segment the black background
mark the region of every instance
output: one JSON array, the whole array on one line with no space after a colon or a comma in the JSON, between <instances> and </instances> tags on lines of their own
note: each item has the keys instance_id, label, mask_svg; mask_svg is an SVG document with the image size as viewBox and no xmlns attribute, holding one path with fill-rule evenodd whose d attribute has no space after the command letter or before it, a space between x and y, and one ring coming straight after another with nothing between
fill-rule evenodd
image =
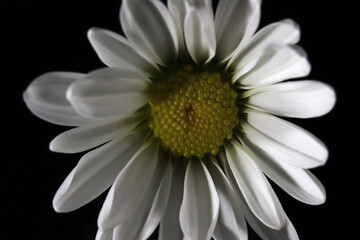
<instances>
[{"instance_id":1,"label":"black background","mask_svg":"<svg viewBox=\"0 0 360 240\"><path fill-rule=\"evenodd\" d=\"M96 223L97 216L105 196L104 194L94 201L75 212L64 214L55 213L51 204L52 198L63 180L76 164L81 154L70 155L53 153L48 150L48 144L57 135L68 128L52 125L33 116L26 108L22 100L22 93L34 78L43 73L50 71L63 71L86 72L103 66L88 42L86 32L90 27L97 26L121 32L118 17L121 0L99 1L41 1L33 0L15 1L5 0L0 3L1 91L2 123L1 196L2 204L0 208L3 234L9 234L11 239L94 239L97 230ZM312 132L325 142L330 152L330 157L326 166L312 170L325 186L327 191L327 202L320 206L309 206L292 199L279 188L274 186L285 210L295 226L301 239L352 239L352 232L357 220L359 182L356 175L359 158L356 150L359 140L358 130L359 94L359 48L357 8L344 1L304 0L300 1L278 0L263 0L261 27L284 18L292 18L300 24L302 32L300 44L308 53L313 68L309 78L323 81L332 85L336 89L338 100L335 109L325 117L303 120L291 120ZM249 239L259 239L250 229Z\"/></svg>"}]
</instances>

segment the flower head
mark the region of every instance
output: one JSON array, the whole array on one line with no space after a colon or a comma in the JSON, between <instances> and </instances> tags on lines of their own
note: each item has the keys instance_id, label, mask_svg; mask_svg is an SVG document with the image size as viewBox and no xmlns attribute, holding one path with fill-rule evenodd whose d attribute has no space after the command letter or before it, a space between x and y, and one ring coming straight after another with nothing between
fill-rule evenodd
<instances>
[{"instance_id":1,"label":"flower head","mask_svg":"<svg viewBox=\"0 0 360 240\"><path fill-rule=\"evenodd\" d=\"M87 151L56 193L53 203L56 212L66 212L74 210L88 203L110 187L107 197L99 215L97 239L147 239L160 223L159 239L247 239L246 220L263 239L298 239L297 234L268 181L266 176L295 198L307 204L322 204L326 198L324 188L308 169L324 165L329 154L324 144L311 133L279 117L308 118L324 115L332 109L336 100L334 90L326 84L315 80L285 81L290 79L308 76L311 68L305 53L297 44L300 34L298 25L293 20L284 20L269 25L256 32L260 17L260 0L220 0L214 14L211 0L168 0L167 6L158 0L123 0L120 15L120 21L126 37L96 27L89 30L88 37L98 56L107 67L86 74L67 72L49 72L35 79L24 93L24 100L33 113L43 119L56 124L76 127L57 136L50 144L50 149L55 152L72 153Z\"/></svg>"}]
</instances>

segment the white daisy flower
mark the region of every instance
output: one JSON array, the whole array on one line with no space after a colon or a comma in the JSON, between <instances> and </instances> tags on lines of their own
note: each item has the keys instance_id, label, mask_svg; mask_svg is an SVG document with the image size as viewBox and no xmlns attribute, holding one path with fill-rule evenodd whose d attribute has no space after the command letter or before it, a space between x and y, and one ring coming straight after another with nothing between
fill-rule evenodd
<instances>
[{"instance_id":1,"label":"white daisy flower","mask_svg":"<svg viewBox=\"0 0 360 240\"><path fill-rule=\"evenodd\" d=\"M220 0L214 14L211 0L168 0L167 6L158 0L123 0L120 15L121 25L126 37L96 27L89 30L88 37L98 56L107 67L85 74L69 72L49 72L35 79L23 94L28 107L36 116L55 124L77 127L58 135L50 144L51 151L66 153L87 152L68 176L55 195L53 205L57 212L69 212L83 206L110 188L98 218L98 233L95 239L147 239L160 224L159 239L247 239L246 221L264 239L299 239L296 232L268 181L267 177L299 201L315 205L323 203L326 197L324 187L308 169L324 165L329 154L324 144L309 132L279 117L310 118L324 115L332 109L336 100L334 90L326 84L315 80L283 81L307 76L311 69L305 53L297 44L301 34L298 26L292 19L273 23L255 32L259 24L261 0Z\"/></svg>"}]
</instances>

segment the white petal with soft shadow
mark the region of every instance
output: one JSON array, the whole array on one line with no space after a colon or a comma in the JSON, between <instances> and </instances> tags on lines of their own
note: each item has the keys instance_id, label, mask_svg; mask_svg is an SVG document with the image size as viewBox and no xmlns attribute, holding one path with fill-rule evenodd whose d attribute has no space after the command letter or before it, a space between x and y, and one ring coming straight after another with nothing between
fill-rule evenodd
<instances>
[{"instance_id":1,"label":"white petal with soft shadow","mask_svg":"<svg viewBox=\"0 0 360 240\"><path fill-rule=\"evenodd\" d=\"M174 20L174 22L177 34L179 47L179 52L180 54L184 54L186 50L185 44L184 33L184 21L186 13L186 1L172 0L168 0L167 3L168 8Z\"/></svg>"},{"instance_id":2,"label":"white petal with soft shadow","mask_svg":"<svg viewBox=\"0 0 360 240\"><path fill-rule=\"evenodd\" d=\"M252 158L258 165L267 176L277 184L285 191L292 196L298 200L308 204L314 205L318 205L324 203L326 199L326 195L325 190L323 186L317 178L307 170L292 166L278 160L270 155L266 154L259 148L255 146L249 141L247 144L247 149Z\"/></svg>"},{"instance_id":3,"label":"white petal with soft shadow","mask_svg":"<svg viewBox=\"0 0 360 240\"><path fill-rule=\"evenodd\" d=\"M277 83L289 79L297 78L306 76L310 73L311 67L308 61L305 53L300 47L296 46L291 46L287 45L283 46L274 45L269 48L259 60L258 62L251 71L240 78L237 82L243 87L252 88Z\"/></svg>"},{"instance_id":4,"label":"white petal with soft shadow","mask_svg":"<svg viewBox=\"0 0 360 240\"><path fill-rule=\"evenodd\" d=\"M88 38L94 49L103 63L110 67L119 68L131 68L142 72L151 73L155 71L155 67L141 56L134 48L125 37L111 31L99 28L91 28L88 32Z\"/></svg>"},{"instance_id":5,"label":"white petal with soft shadow","mask_svg":"<svg viewBox=\"0 0 360 240\"><path fill-rule=\"evenodd\" d=\"M180 161L177 165L174 171L172 178L171 188L168 201L167 200L167 205L163 215L160 223L159 234L159 240L166 240L170 239L175 240L184 240L184 235L182 232L180 225L179 216L183 195L183 191L185 170L184 162Z\"/></svg>"},{"instance_id":6,"label":"white petal with soft shadow","mask_svg":"<svg viewBox=\"0 0 360 240\"><path fill-rule=\"evenodd\" d=\"M141 119L135 117L129 116L129 117L113 122L97 125L87 126L83 126L72 129L62 133L52 140L50 144L50 150L55 152L70 153L75 153L88 150L92 148L96 147L102 144L115 138L119 138L125 135L129 132L140 123Z\"/></svg>"},{"instance_id":7,"label":"white petal with soft shadow","mask_svg":"<svg viewBox=\"0 0 360 240\"><path fill-rule=\"evenodd\" d=\"M268 47L274 44L279 45L295 44L299 41L300 37L300 31L298 26L293 20L287 19L282 21L271 24L263 28L257 33L255 35L244 48L231 58L227 66L232 70L235 71L233 78L233 81L235 81L241 76L250 71L257 63Z\"/></svg>"},{"instance_id":8,"label":"white petal with soft shadow","mask_svg":"<svg viewBox=\"0 0 360 240\"><path fill-rule=\"evenodd\" d=\"M233 197L232 195L236 194L228 181L221 168L216 161L216 159L211 160L213 161L209 161L208 168L214 181L215 186L219 196L220 201L220 205L219 214L216 226L214 230L213 236L215 240L220 240L224 239L229 240L244 240L248 239L246 222L243 213L242 209L238 205L240 204L237 202L233 202Z\"/></svg>"},{"instance_id":9,"label":"white petal with soft shadow","mask_svg":"<svg viewBox=\"0 0 360 240\"><path fill-rule=\"evenodd\" d=\"M308 156L308 158L304 159L297 163L292 163L291 160L287 163L303 168L307 168L320 166L325 164L328 157L328 151L325 145L322 141L306 130L287 121L269 114L257 112L253 112L249 111L247 115L247 120L251 125L264 134L283 145Z\"/></svg>"},{"instance_id":10,"label":"white petal with soft shadow","mask_svg":"<svg viewBox=\"0 0 360 240\"><path fill-rule=\"evenodd\" d=\"M23 95L24 101L33 114L44 120L48 121L55 124L69 126L79 126L92 124L96 121L84 117L77 113L66 99L66 91L72 83L78 79L82 79L85 75L85 74L69 72L50 72L42 75L35 79L27 88Z\"/></svg>"},{"instance_id":11,"label":"white petal with soft shadow","mask_svg":"<svg viewBox=\"0 0 360 240\"><path fill-rule=\"evenodd\" d=\"M151 140L142 146L129 161L129 162L117 177L106 198L98 218L98 225L100 229L104 230L112 228L126 221L130 216L139 206L153 177L158 160L158 141Z\"/></svg>"},{"instance_id":12,"label":"white petal with soft shadow","mask_svg":"<svg viewBox=\"0 0 360 240\"><path fill-rule=\"evenodd\" d=\"M193 6L189 7L185 17L184 30L186 46L192 59L198 64L208 63L215 55L216 48L216 44L215 31L213 19L213 13L206 7L201 5L197 7Z\"/></svg>"},{"instance_id":13,"label":"white petal with soft shadow","mask_svg":"<svg viewBox=\"0 0 360 240\"><path fill-rule=\"evenodd\" d=\"M123 138L112 141L84 155L76 166L64 181L58 190L53 200L54 209L58 212L68 212L76 209L86 204L94 199L111 186L120 172L142 144L143 140L143 136L139 134L134 134Z\"/></svg>"},{"instance_id":14,"label":"white petal with soft shadow","mask_svg":"<svg viewBox=\"0 0 360 240\"><path fill-rule=\"evenodd\" d=\"M108 229L110 230L103 231L100 229L98 229L95 240L112 240L113 238L113 229Z\"/></svg>"},{"instance_id":15,"label":"white petal with soft shadow","mask_svg":"<svg viewBox=\"0 0 360 240\"><path fill-rule=\"evenodd\" d=\"M329 112L334 107L336 100L335 92L332 87L322 82L310 80L306 80L302 81L299 81L280 83L263 88L260 92L249 97L248 104L256 108L270 113L276 115L287 117L304 118L319 117Z\"/></svg>"},{"instance_id":16,"label":"white petal with soft shadow","mask_svg":"<svg viewBox=\"0 0 360 240\"><path fill-rule=\"evenodd\" d=\"M71 85L66 94L67 98L75 109L82 115L94 118L121 118L126 114L134 112L142 106L148 101L148 95L146 92L149 86L150 80L141 74L130 70L107 68L92 72L82 79L77 81Z\"/></svg>"},{"instance_id":17,"label":"white petal with soft shadow","mask_svg":"<svg viewBox=\"0 0 360 240\"><path fill-rule=\"evenodd\" d=\"M170 13L164 4L157 0L149 0L145 1L139 0L123 0L122 7L120 13L121 22L124 33L130 41L140 52L145 54L149 59L161 65L166 65L166 63L174 61L176 59L178 52L178 44L176 28Z\"/></svg>"},{"instance_id":18,"label":"white petal with soft shadow","mask_svg":"<svg viewBox=\"0 0 360 240\"><path fill-rule=\"evenodd\" d=\"M218 215L219 207L219 197L217 193L212 179L211 178L210 174L201 160L191 160L186 170L184 186L184 193L183 200L180 211L180 222L182 230L185 236L190 239L205 240L210 240L214 230Z\"/></svg>"},{"instance_id":19,"label":"white petal with soft shadow","mask_svg":"<svg viewBox=\"0 0 360 240\"><path fill-rule=\"evenodd\" d=\"M284 212L280 203L277 197L269 183L262 172L251 157L246 153L241 145L237 141L233 140L231 143L226 145L226 155L229 166L235 178L237 184L244 196L251 210L265 225L275 229L279 229L284 226L285 222Z\"/></svg>"},{"instance_id":20,"label":"white petal with soft shadow","mask_svg":"<svg viewBox=\"0 0 360 240\"><path fill-rule=\"evenodd\" d=\"M217 45L216 54L216 58L220 61L226 61L234 54L236 49L241 49L249 40L255 32L258 26L260 19L260 10L261 0L221 0L217 7L215 17L215 25Z\"/></svg>"}]
</instances>

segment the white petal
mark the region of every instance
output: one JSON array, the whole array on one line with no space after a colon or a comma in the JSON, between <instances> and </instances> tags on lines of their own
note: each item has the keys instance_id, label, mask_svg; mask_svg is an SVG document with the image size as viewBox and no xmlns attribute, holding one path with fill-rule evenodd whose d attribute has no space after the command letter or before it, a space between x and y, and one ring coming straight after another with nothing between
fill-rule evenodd
<instances>
[{"instance_id":1,"label":"white petal","mask_svg":"<svg viewBox=\"0 0 360 240\"><path fill-rule=\"evenodd\" d=\"M125 135L140 123L141 119L136 117L128 117L117 121L100 125L86 126L78 127L67 131L59 135L51 141L50 146L50 150L55 152L70 153L75 153L88 150L92 148L96 147L102 144L115 138L115 137L119 138Z\"/></svg>"},{"instance_id":2,"label":"white petal","mask_svg":"<svg viewBox=\"0 0 360 240\"><path fill-rule=\"evenodd\" d=\"M95 118L118 118L135 111L142 106L148 101L148 95L146 92L149 85L149 80L144 76L134 71L111 68L104 69L101 69L88 74L85 78L77 81L71 85L66 94L67 98L75 109L84 116Z\"/></svg>"},{"instance_id":3,"label":"white petal","mask_svg":"<svg viewBox=\"0 0 360 240\"><path fill-rule=\"evenodd\" d=\"M168 157L165 159L160 160L157 166L153 177L142 201L138 208L134 212L126 221L115 228L114 235L114 239L148 239L158 225L164 210L167 202L171 184L172 166L171 159Z\"/></svg>"},{"instance_id":4,"label":"white petal","mask_svg":"<svg viewBox=\"0 0 360 240\"><path fill-rule=\"evenodd\" d=\"M53 202L54 209L58 212L68 212L76 209L88 203L105 191L114 181L121 170L140 147L144 140L142 135L130 135L122 139L112 141L95 150L92 151L83 156L77 165L64 181L54 197Z\"/></svg>"},{"instance_id":5,"label":"white petal","mask_svg":"<svg viewBox=\"0 0 360 240\"><path fill-rule=\"evenodd\" d=\"M325 189L318 179L314 176L307 170L292 166L282 162L275 159L270 155L265 154L261 150L250 143L247 143L248 151L252 158L267 176L277 184L290 195L298 200L308 204L316 205L324 203L326 199Z\"/></svg>"},{"instance_id":6,"label":"white petal","mask_svg":"<svg viewBox=\"0 0 360 240\"><path fill-rule=\"evenodd\" d=\"M241 49L249 40L255 32L258 26L260 19L260 10L261 0L220 0L217 8L215 18L215 25L217 45L216 56L220 61L226 61L235 53L235 49Z\"/></svg>"},{"instance_id":7,"label":"white petal","mask_svg":"<svg viewBox=\"0 0 360 240\"><path fill-rule=\"evenodd\" d=\"M215 55L216 48L216 44L215 31L213 19L213 13L208 7L200 5L201 6L192 6L188 9L185 17L184 30L185 40L187 48L191 57L196 63L200 64L209 62Z\"/></svg>"},{"instance_id":8,"label":"white petal","mask_svg":"<svg viewBox=\"0 0 360 240\"><path fill-rule=\"evenodd\" d=\"M269 183L261 171L255 163L243 149L243 148L238 142L234 141L226 146L226 156L228 160L229 166L236 180L238 186L245 198L251 210L265 225L275 229L279 229L284 226L285 222L284 212L280 203Z\"/></svg>"},{"instance_id":9,"label":"white petal","mask_svg":"<svg viewBox=\"0 0 360 240\"><path fill-rule=\"evenodd\" d=\"M302 168L307 168L320 166L325 164L328 157L328 151L324 143L319 139L309 132L304 129L289 122L281 119L277 117L264 113L254 112L248 112L247 116L247 120L251 125L264 134L276 141L286 146L309 157L303 158L300 162L294 163L289 159L288 163Z\"/></svg>"},{"instance_id":10,"label":"white petal","mask_svg":"<svg viewBox=\"0 0 360 240\"><path fill-rule=\"evenodd\" d=\"M185 236L190 239L205 240L210 240L217 220L219 208L219 197L216 191L214 184L208 171L201 160L192 160L188 165L185 176L184 191L183 200L180 211L180 222L182 230Z\"/></svg>"},{"instance_id":11,"label":"white petal","mask_svg":"<svg viewBox=\"0 0 360 240\"><path fill-rule=\"evenodd\" d=\"M23 96L25 103L32 112L34 114L40 118L55 124L69 126L78 126L91 124L95 121L82 116L75 111L65 97L66 95L66 91L71 84L77 79L81 79L85 76L84 74L68 72L50 72L42 75L35 79L28 87L24 93Z\"/></svg>"},{"instance_id":12,"label":"white petal","mask_svg":"<svg viewBox=\"0 0 360 240\"><path fill-rule=\"evenodd\" d=\"M112 240L113 238L113 229L108 230L104 231L100 230L101 229L98 229L95 240Z\"/></svg>"},{"instance_id":13,"label":"white petal","mask_svg":"<svg viewBox=\"0 0 360 240\"><path fill-rule=\"evenodd\" d=\"M244 74L248 72L256 65L260 58L268 47L274 44L279 45L295 44L299 40L300 36L300 31L298 25L292 20L287 19L282 21L271 24L267 26L260 30L242 50L231 58L228 64L228 66L236 72L234 75L234 81Z\"/></svg>"},{"instance_id":14,"label":"white petal","mask_svg":"<svg viewBox=\"0 0 360 240\"><path fill-rule=\"evenodd\" d=\"M184 31L184 21L186 13L186 1L172 0L167 0L167 4L169 11L173 17L176 30L178 39L179 49L180 54L184 54L185 50L185 46Z\"/></svg>"},{"instance_id":15,"label":"white petal","mask_svg":"<svg viewBox=\"0 0 360 240\"><path fill-rule=\"evenodd\" d=\"M160 223L159 234L159 240L169 240L167 239L176 240L183 240L184 238L180 225L179 216L181 204L183 196L184 181L185 167L183 162L179 162L173 174L170 193L166 208L163 216Z\"/></svg>"},{"instance_id":16,"label":"white petal","mask_svg":"<svg viewBox=\"0 0 360 240\"><path fill-rule=\"evenodd\" d=\"M145 144L137 151L126 166L120 173L109 191L99 215L98 222L99 228L104 230L107 229L112 228L126 221L128 218L140 204L153 177L158 160L158 142L153 140Z\"/></svg>"},{"instance_id":17,"label":"white petal","mask_svg":"<svg viewBox=\"0 0 360 240\"><path fill-rule=\"evenodd\" d=\"M308 61L305 53L300 47L296 46L288 46L290 45L280 46L274 45L269 48L259 60L258 62L250 72L241 77L237 82L242 86L251 88L261 86L272 84L283 81L289 79L303 77L307 76L310 72L311 67Z\"/></svg>"},{"instance_id":18,"label":"white petal","mask_svg":"<svg viewBox=\"0 0 360 240\"><path fill-rule=\"evenodd\" d=\"M147 73L151 73L155 71L155 67L141 56L134 48L127 39L120 35L111 31L103 29L97 28L91 28L88 32L88 37L94 49L103 63L110 67L119 68L129 68L134 69L137 71L143 71Z\"/></svg>"},{"instance_id":19,"label":"white petal","mask_svg":"<svg viewBox=\"0 0 360 240\"><path fill-rule=\"evenodd\" d=\"M176 59L178 52L178 46L176 29L172 18L168 10L164 4L157 0L149 0L145 1L139 0L125 0L122 4L120 15L122 27L124 32L132 44L144 54L153 61L161 65L165 65L166 63L174 61Z\"/></svg>"},{"instance_id":20,"label":"white petal","mask_svg":"<svg viewBox=\"0 0 360 240\"><path fill-rule=\"evenodd\" d=\"M289 117L304 118L319 117L329 112L333 108L336 101L335 93L332 87L324 83L311 80L307 80L301 81L280 83L264 88L258 93L250 96L248 103L252 106L270 113L281 116Z\"/></svg>"},{"instance_id":21,"label":"white petal","mask_svg":"<svg viewBox=\"0 0 360 240\"><path fill-rule=\"evenodd\" d=\"M228 240L244 240L248 239L245 218L242 212L242 209L239 208L239 202L233 202L233 197L232 195L236 194L221 169L215 161L210 161L208 167L210 173L214 181L215 186L218 193L219 194L220 204L219 214L216 226L213 235L214 239L219 240L225 239Z\"/></svg>"}]
</instances>

